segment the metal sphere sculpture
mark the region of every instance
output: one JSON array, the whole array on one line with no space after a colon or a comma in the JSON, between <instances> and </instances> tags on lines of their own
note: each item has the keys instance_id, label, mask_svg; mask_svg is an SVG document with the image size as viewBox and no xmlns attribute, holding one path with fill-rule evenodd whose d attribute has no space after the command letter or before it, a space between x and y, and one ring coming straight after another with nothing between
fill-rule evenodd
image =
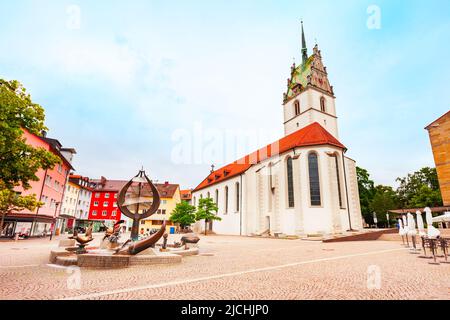
<instances>
[{"instance_id":1,"label":"metal sphere sculpture","mask_svg":"<svg viewBox=\"0 0 450 320\"><path fill-rule=\"evenodd\" d=\"M133 220L133 224L131 232L131 240L135 241L139 241L139 229L140 221L149 217L156 213L160 205L160 196L158 190L145 173L146 172L142 170L123 187L118 196L117 204L122 213L129 218ZM166 223L165 220L161 229L165 232Z\"/></svg>"}]
</instances>

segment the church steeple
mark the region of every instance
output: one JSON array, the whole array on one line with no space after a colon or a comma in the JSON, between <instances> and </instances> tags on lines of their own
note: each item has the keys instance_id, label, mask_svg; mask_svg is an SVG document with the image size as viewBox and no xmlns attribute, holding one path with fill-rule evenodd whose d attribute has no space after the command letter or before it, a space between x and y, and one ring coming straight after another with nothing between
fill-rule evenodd
<instances>
[{"instance_id":1,"label":"church steeple","mask_svg":"<svg viewBox=\"0 0 450 320\"><path fill-rule=\"evenodd\" d=\"M303 21L301 21L302 33L302 62L304 66L307 60L308 60L308 56L306 43L305 36L304 32Z\"/></svg>"}]
</instances>

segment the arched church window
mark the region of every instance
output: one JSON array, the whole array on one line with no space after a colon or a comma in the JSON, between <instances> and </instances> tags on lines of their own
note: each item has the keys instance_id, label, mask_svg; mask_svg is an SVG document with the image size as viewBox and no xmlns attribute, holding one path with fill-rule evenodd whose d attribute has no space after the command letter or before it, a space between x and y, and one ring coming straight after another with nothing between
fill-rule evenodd
<instances>
[{"instance_id":1,"label":"arched church window","mask_svg":"<svg viewBox=\"0 0 450 320\"><path fill-rule=\"evenodd\" d=\"M314 206L320 206L321 204L320 180L319 173L318 159L318 155L313 152L308 155L309 180L310 182L310 195L311 205Z\"/></svg>"},{"instance_id":2,"label":"arched church window","mask_svg":"<svg viewBox=\"0 0 450 320\"><path fill-rule=\"evenodd\" d=\"M210 196L210 192L207 192L207 199L212 198Z\"/></svg>"},{"instance_id":3,"label":"arched church window","mask_svg":"<svg viewBox=\"0 0 450 320\"><path fill-rule=\"evenodd\" d=\"M228 186L226 186L225 189L225 199L224 214L227 214L228 212Z\"/></svg>"},{"instance_id":4,"label":"arched church window","mask_svg":"<svg viewBox=\"0 0 450 320\"><path fill-rule=\"evenodd\" d=\"M326 102L325 97L321 97L320 102L321 110L322 112L326 112Z\"/></svg>"},{"instance_id":5,"label":"arched church window","mask_svg":"<svg viewBox=\"0 0 450 320\"><path fill-rule=\"evenodd\" d=\"M216 205L220 204L218 203L219 197L219 193L218 189L216 189L215 194L215 201Z\"/></svg>"},{"instance_id":6,"label":"arched church window","mask_svg":"<svg viewBox=\"0 0 450 320\"><path fill-rule=\"evenodd\" d=\"M294 196L294 192L293 173L293 158L289 157L286 164L287 168L287 177L288 197L288 207L292 209L295 205Z\"/></svg>"},{"instance_id":7,"label":"arched church window","mask_svg":"<svg viewBox=\"0 0 450 320\"><path fill-rule=\"evenodd\" d=\"M297 99L294 103L295 114L296 116L300 114L300 103Z\"/></svg>"}]
</instances>

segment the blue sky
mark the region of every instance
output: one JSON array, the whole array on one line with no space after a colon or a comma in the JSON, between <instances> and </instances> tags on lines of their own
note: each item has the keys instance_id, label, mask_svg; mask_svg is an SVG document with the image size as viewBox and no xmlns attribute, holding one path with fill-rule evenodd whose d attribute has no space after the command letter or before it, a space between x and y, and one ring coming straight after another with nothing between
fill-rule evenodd
<instances>
[{"instance_id":1,"label":"blue sky","mask_svg":"<svg viewBox=\"0 0 450 320\"><path fill-rule=\"evenodd\" d=\"M309 53L317 40L336 95L341 140L349 149L347 154L370 172L377 183L394 185L397 177L434 163L425 126L450 109L450 18L450 1L371 1L357 0L335 1L269 1L265 0L223 1L118 1L106 0L84 1L19 1L0 2L0 78L21 80L36 101L45 107L50 136L58 138L65 146L77 148L74 165L78 173L92 177L129 178L143 165L154 179L179 183L184 187L195 187L209 171L211 163L221 165L283 136L281 101L293 59L300 62L300 19L304 20ZM215 136L228 132L236 136L243 130L258 134L258 139L244 148L225 153L225 157L215 157L208 151ZM194 136L199 126L207 133L201 148L193 151L199 160L179 164L174 159L174 150L181 141L176 139L179 132ZM369 29L367 8L373 4L381 9L381 29ZM73 7L81 9L78 19Z\"/></svg>"}]
</instances>

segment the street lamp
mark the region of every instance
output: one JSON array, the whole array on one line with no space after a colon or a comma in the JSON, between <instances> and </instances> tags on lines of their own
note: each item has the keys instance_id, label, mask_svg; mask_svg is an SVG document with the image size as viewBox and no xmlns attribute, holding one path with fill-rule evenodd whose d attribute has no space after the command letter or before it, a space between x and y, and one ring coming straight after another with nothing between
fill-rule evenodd
<instances>
[{"instance_id":1,"label":"street lamp","mask_svg":"<svg viewBox=\"0 0 450 320\"><path fill-rule=\"evenodd\" d=\"M56 216L58 207L60 204L60 202L55 202L55 209L54 216L53 221L54 219L53 226L53 230L51 232L50 236L50 240L51 242L54 232L55 234L56 228Z\"/></svg>"}]
</instances>

